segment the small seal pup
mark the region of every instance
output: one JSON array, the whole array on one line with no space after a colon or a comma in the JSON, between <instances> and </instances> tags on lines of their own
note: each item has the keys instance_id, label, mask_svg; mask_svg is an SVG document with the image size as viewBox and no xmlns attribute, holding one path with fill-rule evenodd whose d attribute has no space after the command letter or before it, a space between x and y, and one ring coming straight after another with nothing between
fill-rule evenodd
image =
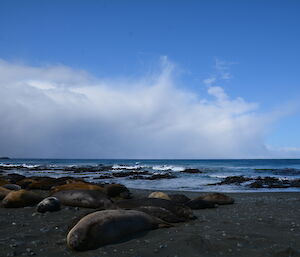
<instances>
[{"instance_id":1,"label":"small seal pup","mask_svg":"<svg viewBox=\"0 0 300 257\"><path fill-rule=\"evenodd\" d=\"M163 192L151 192L153 193L149 194L148 198L156 198L160 199L171 200L169 196L167 196L169 195Z\"/></svg>"},{"instance_id":2,"label":"small seal pup","mask_svg":"<svg viewBox=\"0 0 300 257\"><path fill-rule=\"evenodd\" d=\"M8 194L6 196L2 201L2 205L7 208L16 208L21 207L32 206L38 203L42 200L42 197L39 195L35 193L22 189L17 191L12 191Z\"/></svg>"},{"instance_id":3,"label":"small seal pup","mask_svg":"<svg viewBox=\"0 0 300 257\"><path fill-rule=\"evenodd\" d=\"M50 212L59 211L61 207L61 203L60 202L56 197L48 197L43 200L37 205L37 212L43 213L48 212Z\"/></svg>"},{"instance_id":4,"label":"small seal pup","mask_svg":"<svg viewBox=\"0 0 300 257\"><path fill-rule=\"evenodd\" d=\"M228 204L232 204L234 203L234 199L224 194L218 193L210 193L212 194L208 194L203 196L198 197L201 198L203 200L214 203L214 204L223 205Z\"/></svg>"},{"instance_id":5,"label":"small seal pup","mask_svg":"<svg viewBox=\"0 0 300 257\"><path fill-rule=\"evenodd\" d=\"M155 229L161 227L170 227L171 225L166 223L143 212L132 210L106 210L102 211L99 211L89 214L81 219L69 232L67 236L67 244L69 248L78 251L83 251L95 249L102 246L120 241L134 235L139 232Z\"/></svg>"},{"instance_id":6,"label":"small seal pup","mask_svg":"<svg viewBox=\"0 0 300 257\"><path fill-rule=\"evenodd\" d=\"M77 207L92 208L108 208L112 206L112 202L105 194L100 191L96 190L67 190L63 191L60 191L56 192L51 196L55 197L60 200L61 204L69 206Z\"/></svg>"}]
</instances>

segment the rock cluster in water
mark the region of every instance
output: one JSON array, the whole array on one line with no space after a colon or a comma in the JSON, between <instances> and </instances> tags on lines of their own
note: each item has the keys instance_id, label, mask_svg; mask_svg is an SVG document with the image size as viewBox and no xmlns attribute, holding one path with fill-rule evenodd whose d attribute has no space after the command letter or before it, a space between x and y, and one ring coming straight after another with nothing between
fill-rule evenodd
<instances>
[{"instance_id":1,"label":"rock cluster in water","mask_svg":"<svg viewBox=\"0 0 300 257\"><path fill-rule=\"evenodd\" d=\"M250 188L285 188L296 187L300 187L300 179L286 179L266 176L268 177L263 177L257 176L259 177L252 178L241 176L231 176L224 178L221 182L210 185L224 185L233 184L240 185L244 183L248 183L244 185Z\"/></svg>"}]
</instances>

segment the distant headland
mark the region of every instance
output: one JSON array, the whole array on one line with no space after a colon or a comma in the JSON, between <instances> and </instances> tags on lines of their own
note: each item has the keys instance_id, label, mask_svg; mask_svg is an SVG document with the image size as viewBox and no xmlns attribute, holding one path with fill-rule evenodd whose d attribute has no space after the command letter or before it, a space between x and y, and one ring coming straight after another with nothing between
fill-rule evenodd
<instances>
[{"instance_id":1,"label":"distant headland","mask_svg":"<svg viewBox=\"0 0 300 257\"><path fill-rule=\"evenodd\" d=\"M1 157L0 155L0 160L6 160L11 158L8 157Z\"/></svg>"}]
</instances>

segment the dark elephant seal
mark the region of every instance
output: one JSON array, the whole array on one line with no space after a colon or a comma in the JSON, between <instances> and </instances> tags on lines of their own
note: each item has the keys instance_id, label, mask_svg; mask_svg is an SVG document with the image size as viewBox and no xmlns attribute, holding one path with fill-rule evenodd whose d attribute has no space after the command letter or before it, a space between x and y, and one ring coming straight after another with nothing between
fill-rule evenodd
<instances>
[{"instance_id":1,"label":"dark elephant seal","mask_svg":"<svg viewBox=\"0 0 300 257\"><path fill-rule=\"evenodd\" d=\"M37 182L36 180L29 178L26 178L22 179L16 182L17 185L21 186L22 189L28 189L28 186L33 183Z\"/></svg>"},{"instance_id":2,"label":"dark elephant seal","mask_svg":"<svg viewBox=\"0 0 300 257\"><path fill-rule=\"evenodd\" d=\"M42 200L42 197L39 195L35 193L22 189L23 190L13 191L12 191L8 194L6 196L2 201L2 205L7 208L16 208L21 207L32 206L38 203Z\"/></svg>"},{"instance_id":3,"label":"dark elephant seal","mask_svg":"<svg viewBox=\"0 0 300 257\"><path fill-rule=\"evenodd\" d=\"M171 223L176 223L183 222L186 220L183 218L181 218L177 216L173 213L164 208L160 207L152 206L142 206L135 209L135 210L144 212L152 216L160 219L166 222Z\"/></svg>"},{"instance_id":4,"label":"dark elephant seal","mask_svg":"<svg viewBox=\"0 0 300 257\"><path fill-rule=\"evenodd\" d=\"M169 195L163 192L151 192L153 193L149 194L148 198L156 198L160 199L171 200L169 196L167 196Z\"/></svg>"},{"instance_id":5,"label":"dark elephant seal","mask_svg":"<svg viewBox=\"0 0 300 257\"><path fill-rule=\"evenodd\" d=\"M0 181L0 186L1 186L11 183L9 181L1 178Z\"/></svg>"},{"instance_id":6,"label":"dark elephant seal","mask_svg":"<svg viewBox=\"0 0 300 257\"><path fill-rule=\"evenodd\" d=\"M61 203L60 202L56 197L48 197L43 200L37 205L37 212L43 213L48 212L50 212L59 211L61 207Z\"/></svg>"},{"instance_id":7,"label":"dark elephant seal","mask_svg":"<svg viewBox=\"0 0 300 257\"><path fill-rule=\"evenodd\" d=\"M218 193L213 193L203 196L201 196L201 199L215 204L222 205L228 204L232 204L234 203L234 199L224 194Z\"/></svg>"},{"instance_id":8,"label":"dark elephant seal","mask_svg":"<svg viewBox=\"0 0 300 257\"><path fill-rule=\"evenodd\" d=\"M216 203L215 205L214 203L203 200L201 197L197 197L197 198L191 200L184 204L187 206L191 208L192 209L197 209L195 210L199 209L214 208L216 207Z\"/></svg>"},{"instance_id":9,"label":"dark elephant seal","mask_svg":"<svg viewBox=\"0 0 300 257\"><path fill-rule=\"evenodd\" d=\"M78 251L83 251L95 249L102 246L120 241L134 235L139 232L155 229L161 227L170 227L170 224L167 224L143 212L132 210L106 210L102 211L98 211L90 214L81 219L70 231L67 236L67 244L69 248Z\"/></svg>"},{"instance_id":10,"label":"dark elephant seal","mask_svg":"<svg viewBox=\"0 0 300 257\"><path fill-rule=\"evenodd\" d=\"M105 193L110 197L113 198L129 199L131 198L131 194L128 188L125 186L121 184L108 184L104 186Z\"/></svg>"},{"instance_id":11,"label":"dark elephant seal","mask_svg":"<svg viewBox=\"0 0 300 257\"><path fill-rule=\"evenodd\" d=\"M21 186L20 186L16 184L5 184L7 185L3 185L2 187L7 189L17 191L22 189Z\"/></svg>"},{"instance_id":12,"label":"dark elephant seal","mask_svg":"<svg viewBox=\"0 0 300 257\"><path fill-rule=\"evenodd\" d=\"M8 189L3 187L0 187L0 200L4 199L4 198L12 191Z\"/></svg>"},{"instance_id":13,"label":"dark elephant seal","mask_svg":"<svg viewBox=\"0 0 300 257\"><path fill-rule=\"evenodd\" d=\"M114 203L120 208L129 209L135 209L139 207L146 206L154 206L163 208L169 211L177 216L177 217L182 218L186 220L194 219L195 217L192 211L189 207L179 204L177 204L169 200L154 198L140 198L142 199L137 199L125 200Z\"/></svg>"},{"instance_id":14,"label":"dark elephant seal","mask_svg":"<svg viewBox=\"0 0 300 257\"><path fill-rule=\"evenodd\" d=\"M176 203L183 204L184 204L191 200L191 199L186 196L187 195L181 194L170 194L168 195L170 199L170 200Z\"/></svg>"},{"instance_id":15,"label":"dark elephant seal","mask_svg":"<svg viewBox=\"0 0 300 257\"><path fill-rule=\"evenodd\" d=\"M74 182L62 185L55 186L51 188L51 189L53 193L55 192L69 190L93 190L104 191L103 187L96 185L84 182L76 181Z\"/></svg>"},{"instance_id":16,"label":"dark elephant seal","mask_svg":"<svg viewBox=\"0 0 300 257\"><path fill-rule=\"evenodd\" d=\"M110 199L103 193L101 191L95 190L66 190L64 191L60 191L56 192L51 196L55 197L60 200L60 202L64 205L76 207L95 208L103 208L101 207L107 208L111 207L112 203Z\"/></svg>"}]
</instances>

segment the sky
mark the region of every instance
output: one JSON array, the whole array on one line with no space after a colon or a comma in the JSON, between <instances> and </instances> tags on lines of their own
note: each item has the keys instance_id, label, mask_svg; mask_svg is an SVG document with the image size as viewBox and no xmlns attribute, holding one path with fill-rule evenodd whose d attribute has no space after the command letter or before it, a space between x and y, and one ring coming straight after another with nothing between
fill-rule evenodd
<instances>
[{"instance_id":1,"label":"sky","mask_svg":"<svg viewBox=\"0 0 300 257\"><path fill-rule=\"evenodd\" d=\"M148 1L38 0L0 0L0 156L32 158L201 158L300 158L300 138L298 134L300 122L300 48L300 2L295 0L256 0Z\"/></svg>"}]
</instances>

